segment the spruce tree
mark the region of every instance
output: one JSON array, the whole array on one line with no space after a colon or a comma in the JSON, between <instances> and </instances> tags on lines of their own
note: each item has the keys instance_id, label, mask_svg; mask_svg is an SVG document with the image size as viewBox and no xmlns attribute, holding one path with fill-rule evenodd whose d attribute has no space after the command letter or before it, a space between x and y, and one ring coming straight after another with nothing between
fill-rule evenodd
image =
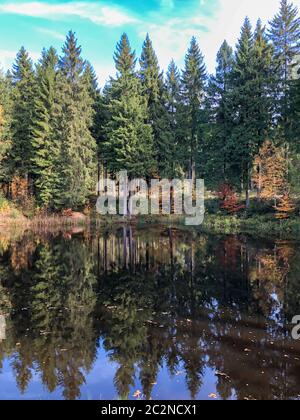
<instances>
[{"instance_id":1,"label":"spruce tree","mask_svg":"<svg viewBox=\"0 0 300 420\"><path fill-rule=\"evenodd\" d=\"M257 139L256 151L271 134L272 128L272 123L274 112L274 107L272 101L272 89L274 85L274 78L272 70L272 62L273 48L269 45L265 30L260 19L258 20L254 35L254 39L252 56L253 74L253 89L252 87L254 113L253 118L255 126L254 128Z\"/></svg>"},{"instance_id":2,"label":"spruce tree","mask_svg":"<svg viewBox=\"0 0 300 420\"><path fill-rule=\"evenodd\" d=\"M144 177L149 176L154 172L155 164L153 157L153 137L151 125L147 121L147 103L145 98L142 93L142 85L136 74L135 69L136 61L135 52L132 52L130 44L127 35L123 34L117 48L114 56L117 72L117 77L111 81L110 85L106 93L108 106L109 119L106 128L106 140L103 146L104 159L110 172L115 173L122 170L127 170L130 177Z\"/></svg>"},{"instance_id":3,"label":"spruce tree","mask_svg":"<svg viewBox=\"0 0 300 420\"><path fill-rule=\"evenodd\" d=\"M231 93L232 93L232 77L234 62L233 50L225 40L217 54L217 63L216 74L210 78L208 90L208 101L210 129L209 134L206 138L204 151L205 167L205 171L212 182L214 187L218 187L221 184L228 181L232 182L232 172L231 168L232 158L230 154L229 140L232 132L233 124Z\"/></svg>"},{"instance_id":4,"label":"spruce tree","mask_svg":"<svg viewBox=\"0 0 300 420\"><path fill-rule=\"evenodd\" d=\"M42 52L42 57L37 66L37 91L34 103L34 113L32 135L32 146L33 150L32 163L32 170L34 177L34 181L37 200L40 205L47 208L54 206L54 201L55 189L59 178L57 168L60 148L59 139L55 132L55 124L54 120L57 116L56 111L57 85L57 70L58 58L55 49L51 48Z\"/></svg>"},{"instance_id":5,"label":"spruce tree","mask_svg":"<svg viewBox=\"0 0 300 420\"><path fill-rule=\"evenodd\" d=\"M13 138L11 153L11 159L12 173L28 179L30 177L32 168L32 125L34 113L34 100L36 92L36 84L35 75L32 62L27 51L23 46L17 55L15 64L13 66L12 78L13 88L12 132Z\"/></svg>"},{"instance_id":6,"label":"spruce tree","mask_svg":"<svg viewBox=\"0 0 300 420\"><path fill-rule=\"evenodd\" d=\"M180 72L173 59L168 68L166 76L166 93L167 99L166 104L170 123L171 139L171 145L170 149L171 155L172 170L173 176L178 176L183 175L183 170L181 163L181 158L183 150L183 144L181 134L181 126L182 108L180 91L181 87Z\"/></svg>"},{"instance_id":7,"label":"spruce tree","mask_svg":"<svg viewBox=\"0 0 300 420\"><path fill-rule=\"evenodd\" d=\"M164 86L163 75L160 70L157 57L155 52L149 34L147 36L143 46L140 62L140 70L139 74L142 84L142 92L146 99L148 108L148 116L147 121L152 127L154 138L154 151L158 169L158 174L162 176L172 176L172 167L171 162L172 158L171 149L172 142L170 122L167 111L166 104L166 93Z\"/></svg>"},{"instance_id":8,"label":"spruce tree","mask_svg":"<svg viewBox=\"0 0 300 420\"><path fill-rule=\"evenodd\" d=\"M84 62L81 56L81 49L73 32L69 32L63 50L63 55L59 61L59 69L57 90L58 92L56 128L55 129L56 135L60 142L60 156L58 165L59 175L59 181L56 190L56 196L55 200L57 208L66 207L76 208L85 204L91 194L95 190L96 182L96 143L90 131L93 123L93 101L90 94L90 85L84 75Z\"/></svg>"},{"instance_id":9,"label":"spruce tree","mask_svg":"<svg viewBox=\"0 0 300 420\"><path fill-rule=\"evenodd\" d=\"M281 133L284 137L284 141L288 140L290 125L290 117L289 119L290 107L289 92L290 88L292 69L295 57L300 53L300 19L298 16L298 9L291 3L287 0L281 0L280 9L273 19L270 23L269 38L274 46L274 57L276 68L276 85L274 90L277 107L277 112L280 116L280 125Z\"/></svg>"},{"instance_id":10,"label":"spruce tree","mask_svg":"<svg viewBox=\"0 0 300 420\"><path fill-rule=\"evenodd\" d=\"M196 175L196 160L199 144L199 135L200 113L201 107L204 103L207 77L206 68L204 62L204 58L195 37L193 37L185 59L185 67L182 76L182 99L184 104L186 119L185 129L187 142L186 146L189 156L188 155L189 164L188 166L190 178L195 179Z\"/></svg>"},{"instance_id":11,"label":"spruce tree","mask_svg":"<svg viewBox=\"0 0 300 420\"><path fill-rule=\"evenodd\" d=\"M234 125L231 137L230 152L234 158L233 164L240 177L241 185L246 190L247 204L249 207L250 173L252 162L253 146L257 140L253 117L254 113L254 106L253 101L254 97L252 93L254 76L253 63L253 47L254 43L252 30L250 22L247 17L241 31L241 36L238 42L236 50L235 62L233 72L232 112L234 116Z\"/></svg>"}]
</instances>

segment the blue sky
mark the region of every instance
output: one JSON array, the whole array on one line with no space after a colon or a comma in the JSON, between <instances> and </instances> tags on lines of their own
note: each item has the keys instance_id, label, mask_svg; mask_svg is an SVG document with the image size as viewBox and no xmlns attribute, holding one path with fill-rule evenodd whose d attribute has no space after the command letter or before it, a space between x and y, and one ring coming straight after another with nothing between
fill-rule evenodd
<instances>
[{"instance_id":1,"label":"blue sky","mask_svg":"<svg viewBox=\"0 0 300 420\"><path fill-rule=\"evenodd\" d=\"M22 44L28 49L33 59L37 59L42 48L52 45L60 52L65 36L69 29L74 30L83 48L83 55L93 63L98 76L99 82L102 86L110 74L114 75L113 52L122 32L127 31L133 46L139 55L145 35L149 31L161 65L164 70L172 58L182 67L185 53L191 37L195 35L205 56L209 72L213 72L215 65L215 57L218 49L225 38L233 45L236 43L240 28L245 16L249 16L253 23L260 17L266 22L278 11L279 0L88 0L84 1L58 0L33 1L19 0L0 0L0 66L6 69L11 65L18 50ZM300 9L300 0L293 1Z\"/></svg>"}]
</instances>

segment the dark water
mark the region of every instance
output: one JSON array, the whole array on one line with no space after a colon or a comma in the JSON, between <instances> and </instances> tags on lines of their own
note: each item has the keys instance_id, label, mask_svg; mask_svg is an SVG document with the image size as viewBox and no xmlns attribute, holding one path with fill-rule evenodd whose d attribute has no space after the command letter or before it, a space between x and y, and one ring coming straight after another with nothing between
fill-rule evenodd
<instances>
[{"instance_id":1,"label":"dark water","mask_svg":"<svg viewBox=\"0 0 300 420\"><path fill-rule=\"evenodd\" d=\"M0 235L0 399L116 399L120 398L185 399L300 399L300 342L291 340L291 319L300 312L300 246L296 243L257 240L244 236L232 236L220 237L160 229L150 232L121 228L113 233L73 232L52 235L27 233L19 240Z\"/></svg>"}]
</instances>

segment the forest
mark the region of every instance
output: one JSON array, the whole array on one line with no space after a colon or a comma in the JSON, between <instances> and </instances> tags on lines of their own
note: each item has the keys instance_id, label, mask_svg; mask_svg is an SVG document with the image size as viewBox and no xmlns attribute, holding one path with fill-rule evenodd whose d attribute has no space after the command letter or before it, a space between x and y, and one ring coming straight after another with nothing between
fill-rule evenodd
<instances>
[{"instance_id":1,"label":"forest","mask_svg":"<svg viewBox=\"0 0 300 420\"><path fill-rule=\"evenodd\" d=\"M215 74L208 74L201 48L201 39L192 38L186 54L184 68L180 71L173 59L165 73L161 70L150 36L145 38L140 59L131 47L129 37L124 33L117 45L114 55L116 73L101 90L92 64L83 58L81 48L74 32L69 32L61 53L52 48L44 49L38 62L34 64L25 48L21 47L11 71L0 73L0 180L1 186L0 211L4 212L15 206L28 214L47 213L60 213L68 209L83 211L92 207L96 197L96 184L100 175L108 174L112 177L121 170L127 170L130 177L157 178L204 178L208 197L214 197L212 208L229 215L247 212L272 212L274 219L284 220L296 216L300 208L300 20L297 7L287 0L281 0L279 11L265 27L260 19L254 28L246 17L235 49L224 40L217 55Z\"/></svg>"}]
</instances>

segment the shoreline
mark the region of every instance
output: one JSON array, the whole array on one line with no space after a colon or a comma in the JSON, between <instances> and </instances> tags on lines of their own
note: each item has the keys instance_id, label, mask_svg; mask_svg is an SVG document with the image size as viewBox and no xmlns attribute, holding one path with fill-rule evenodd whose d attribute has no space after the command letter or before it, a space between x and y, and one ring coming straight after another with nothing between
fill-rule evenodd
<instances>
[{"instance_id":1,"label":"shoreline","mask_svg":"<svg viewBox=\"0 0 300 420\"><path fill-rule=\"evenodd\" d=\"M252 215L247 217L243 217L215 214L206 214L204 222L201 226L187 226L185 225L183 216L142 216L129 219L125 219L119 216L85 216L78 213L79 217L66 217L53 214L48 216L29 219L22 215L15 217L0 217L0 232L13 230L43 230L79 228L92 228L96 229L104 228L106 229L124 225L130 225L140 228L160 226L186 231L203 232L208 233L229 235L236 234L245 234L254 235L260 237L278 237L281 239L298 239L300 236L300 218L295 217L287 220L277 220L269 215L264 216Z\"/></svg>"}]
</instances>

